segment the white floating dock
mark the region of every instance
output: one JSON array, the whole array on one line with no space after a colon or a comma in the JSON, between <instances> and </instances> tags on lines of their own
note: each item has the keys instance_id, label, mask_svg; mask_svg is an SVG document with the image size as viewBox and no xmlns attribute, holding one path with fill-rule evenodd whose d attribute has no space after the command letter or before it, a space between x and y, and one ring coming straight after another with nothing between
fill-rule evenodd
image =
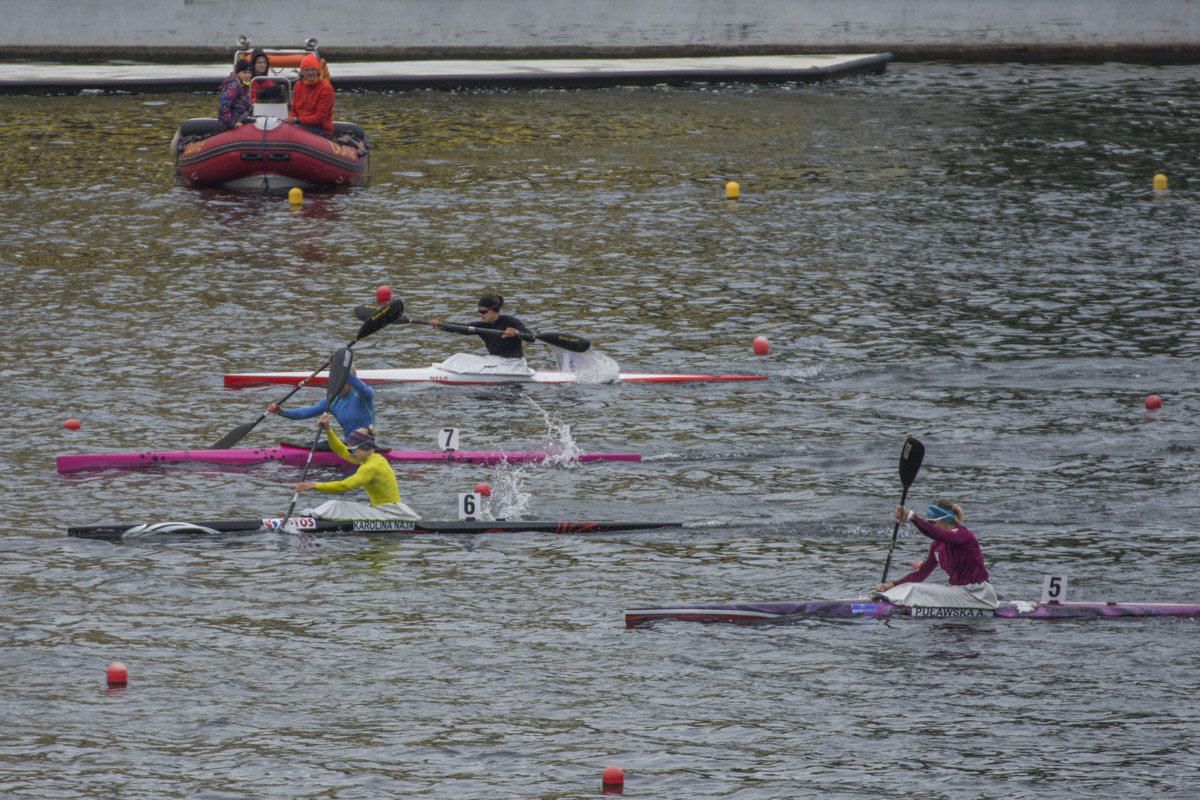
<instances>
[{"instance_id":1,"label":"white floating dock","mask_svg":"<svg viewBox=\"0 0 1200 800\"><path fill-rule=\"evenodd\" d=\"M330 63L331 80L338 89L421 89L552 87L571 88L636 85L737 82L743 83L816 82L858 74L884 71L891 53L872 54L745 56L680 58L500 60L449 60ZM88 90L146 93L180 91L213 91L231 71L231 64L170 65L141 63L75 64L25 62L0 64L0 93L71 93Z\"/></svg>"}]
</instances>

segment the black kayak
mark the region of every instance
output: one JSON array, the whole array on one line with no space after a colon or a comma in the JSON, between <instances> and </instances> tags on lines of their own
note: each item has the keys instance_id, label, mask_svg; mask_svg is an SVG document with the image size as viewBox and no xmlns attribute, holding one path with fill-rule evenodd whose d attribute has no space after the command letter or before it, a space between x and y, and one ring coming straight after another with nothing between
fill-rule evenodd
<instances>
[{"instance_id":1,"label":"black kayak","mask_svg":"<svg viewBox=\"0 0 1200 800\"><path fill-rule=\"evenodd\" d=\"M304 533L339 535L404 534L478 534L526 532L583 535L680 526L684 523L668 521L639 521L627 522L595 521L491 520L324 520L306 516L293 516L287 529ZM214 521L139 523L111 523L68 527L67 536L114 541L126 541L161 536L178 536L215 535L283 530L285 526L282 518L248 518Z\"/></svg>"}]
</instances>

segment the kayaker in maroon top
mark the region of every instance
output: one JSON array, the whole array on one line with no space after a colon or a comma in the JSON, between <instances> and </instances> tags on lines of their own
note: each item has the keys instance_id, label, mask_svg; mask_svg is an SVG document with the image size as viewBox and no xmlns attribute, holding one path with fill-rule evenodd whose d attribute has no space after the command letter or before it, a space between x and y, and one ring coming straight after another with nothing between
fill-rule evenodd
<instances>
[{"instance_id":1,"label":"kayaker in maroon top","mask_svg":"<svg viewBox=\"0 0 1200 800\"><path fill-rule=\"evenodd\" d=\"M902 506L895 507L894 517L897 522L911 521L923 534L933 540L924 560L914 563L914 571L895 581L878 585L877 591L895 605L929 607L996 608L999 604L990 582L983 555L975 534L962 524L964 517L961 507L954 503L940 501L930 505L924 520ZM949 575L949 585L925 584L926 580L939 565Z\"/></svg>"},{"instance_id":2,"label":"kayaker in maroon top","mask_svg":"<svg viewBox=\"0 0 1200 800\"><path fill-rule=\"evenodd\" d=\"M481 317L481 322L473 323L473 327L504 331L501 336L478 334L488 349L489 354L503 358L524 359L522 339L518 336L519 332L530 333L529 329L518 318L499 313L504 301L502 297L492 292L482 295L478 305L478 312ZM430 319L429 324L435 328L442 329L439 319ZM462 332L469 336L471 332Z\"/></svg>"}]
</instances>

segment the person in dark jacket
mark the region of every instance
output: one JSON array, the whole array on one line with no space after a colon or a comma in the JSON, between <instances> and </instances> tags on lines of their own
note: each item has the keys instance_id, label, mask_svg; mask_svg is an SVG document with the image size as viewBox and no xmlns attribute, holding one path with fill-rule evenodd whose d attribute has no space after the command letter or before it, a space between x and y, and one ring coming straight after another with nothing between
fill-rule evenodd
<instances>
[{"instance_id":1,"label":"person in dark jacket","mask_svg":"<svg viewBox=\"0 0 1200 800\"><path fill-rule=\"evenodd\" d=\"M231 74L222 83L219 90L217 121L217 132L227 131L245 124L252 115L253 108L248 91L251 74L251 65L246 59L238 59Z\"/></svg>"},{"instance_id":2,"label":"person in dark jacket","mask_svg":"<svg viewBox=\"0 0 1200 800\"><path fill-rule=\"evenodd\" d=\"M481 317L480 323L476 323L471 327L503 331L501 336L480 333L474 335L479 335L488 350L489 354L503 358L524 358L522 339L517 334L530 332L521 320L513 316L499 313L504 301L502 297L494 293L487 293L482 296L478 305L478 312ZM429 324L437 329L442 329L439 319L430 319Z\"/></svg>"}]
</instances>

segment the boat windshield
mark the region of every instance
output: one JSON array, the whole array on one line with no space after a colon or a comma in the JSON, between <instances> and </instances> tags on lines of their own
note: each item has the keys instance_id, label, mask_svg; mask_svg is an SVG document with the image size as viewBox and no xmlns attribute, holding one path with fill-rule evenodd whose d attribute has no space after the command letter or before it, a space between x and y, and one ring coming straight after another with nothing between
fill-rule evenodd
<instances>
[{"instance_id":1,"label":"boat windshield","mask_svg":"<svg viewBox=\"0 0 1200 800\"><path fill-rule=\"evenodd\" d=\"M252 79L250 89L251 95L254 99L253 108L253 116L258 117L273 117L284 119L288 117L288 111L290 103L290 81L285 77L261 76Z\"/></svg>"}]
</instances>

